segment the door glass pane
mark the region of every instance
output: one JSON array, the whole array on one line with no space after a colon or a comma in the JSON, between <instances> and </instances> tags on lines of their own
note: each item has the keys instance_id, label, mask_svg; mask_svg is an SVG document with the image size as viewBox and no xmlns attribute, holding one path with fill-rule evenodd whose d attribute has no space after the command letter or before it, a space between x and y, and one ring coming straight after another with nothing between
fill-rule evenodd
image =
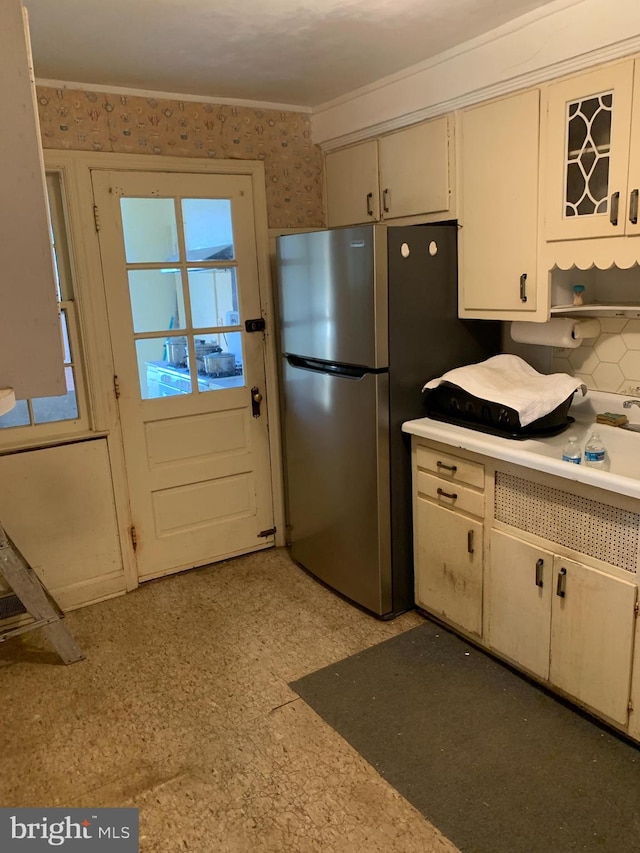
<instances>
[{"instance_id":1,"label":"door glass pane","mask_svg":"<svg viewBox=\"0 0 640 853\"><path fill-rule=\"evenodd\" d=\"M198 366L198 388L201 392L233 387L239 387L244 385L242 350L242 336L240 331L198 336L195 340L195 344Z\"/></svg>"},{"instance_id":2,"label":"door glass pane","mask_svg":"<svg viewBox=\"0 0 640 853\"><path fill-rule=\"evenodd\" d=\"M191 307L193 328L207 328L239 324L236 272L235 268L212 269L192 268L188 270L188 277Z\"/></svg>"},{"instance_id":3,"label":"door glass pane","mask_svg":"<svg viewBox=\"0 0 640 853\"><path fill-rule=\"evenodd\" d=\"M160 331L185 328L185 312L180 270L175 269L151 270L139 269L128 271L130 298L134 332Z\"/></svg>"},{"instance_id":4,"label":"door glass pane","mask_svg":"<svg viewBox=\"0 0 640 853\"><path fill-rule=\"evenodd\" d=\"M231 214L231 203L229 199L182 199L182 213L184 224L187 261L218 260L229 260L234 258L233 236Z\"/></svg>"},{"instance_id":5,"label":"door glass pane","mask_svg":"<svg viewBox=\"0 0 640 853\"><path fill-rule=\"evenodd\" d=\"M0 429L12 427L30 425L30 420L27 400L18 400L14 408L0 417Z\"/></svg>"},{"instance_id":6,"label":"door glass pane","mask_svg":"<svg viewBox=\"0 0 640 853\"><path fill-rule=\"evenodd\" d=\"M127 263L136 263L174 261L179 260L179 254L174 199L152 198L122 198L120 200L126 259Z\"/></svg>"},{"instance_id":7,"label":"door glass pane","mask_svg":"<svg viewBox=\"0 0 640 853\"><path fill-rule=\"evenodd\" d=\"M73 367L67 365L65 372L67 395L37 398L32 399L32 406L35 423L55 422L74 419L78 417L78 411Z\"/></svg>"},{"instance_id":8,"label":"door glass pane","mask_svg":"<svg viewBox=\"0 0 640 853\"><path fill-rule=\"evenodd\" d=\"M60 314L62 333L64 356L64 363L68 365L71 361L71 354L68 331L66 311L62 310Z\"/></svg>"},{"instance_id":9,"label":"door glass pane","mask_svg":"<svg viewBox=\"0 0 640 853\"><path fill-rule=\"evenodd\" d=\"M143 338L136 341L136 347L140 389L142 399L150 399L191 393L192 388L191 375L186 356L184 366L179 366L169 363L165 358L167 351L167 342L162 338Z\"/></svg>"},{"instance_id":10,"label":"door glass pane","mask_svg":"<svg viewBox=\"0 0 640 853\"><path fill-rule=\"evenodd\" d=\"M582 216L606 213L609 193L609 163L612 121L613 93L606 93L568 104L567 119L567 143L565 209L565 216Z\"/></svg>"}]
</instances>

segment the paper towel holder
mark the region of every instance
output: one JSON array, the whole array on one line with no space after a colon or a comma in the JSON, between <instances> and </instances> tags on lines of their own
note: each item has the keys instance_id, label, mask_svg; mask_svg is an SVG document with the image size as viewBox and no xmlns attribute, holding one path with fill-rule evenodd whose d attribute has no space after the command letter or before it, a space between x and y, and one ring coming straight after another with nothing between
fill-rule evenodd
<instances>
[{"instance_id":1,"label":"paper towel holder","mask_svg":"<svg viewBox=\"0 0 640 853\"><path fill-rule=\"evenodd\" d=\"M512 321L509 328L511 339L519 343L560 348L577 348L585 340L598 337L601 331L600 323L596 318L580 319L570 317L552 318L543 323L527 321Z\"/></svg>"}]
</instances>

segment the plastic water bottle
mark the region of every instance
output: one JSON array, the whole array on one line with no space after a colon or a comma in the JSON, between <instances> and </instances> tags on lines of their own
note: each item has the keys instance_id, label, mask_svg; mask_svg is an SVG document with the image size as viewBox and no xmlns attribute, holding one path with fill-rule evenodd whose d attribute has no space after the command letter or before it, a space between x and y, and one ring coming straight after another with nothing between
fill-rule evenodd
<instances>
[{"instance_id":1,"label":"plastic water bottle","mask_svg":"<svg viewBox=\"0 0 640 853\"><path fill-rule=\"evenodd\" d=\"M569 436L562 453L562 460L568 462L576 464L580 464L582 460L582 452L575 435Z\"/></svg>"},{"instance_id":2,"label":"plastic water bottle","mask_svg":"<svg viewBox=\"0 0 640 853\"><path fill-rule=\"evenodd\" d=\"M585 464L588 466L605 470L608 466L606 450L599 434L593 432L585 446Z\"/></svg>"}]
</instances>

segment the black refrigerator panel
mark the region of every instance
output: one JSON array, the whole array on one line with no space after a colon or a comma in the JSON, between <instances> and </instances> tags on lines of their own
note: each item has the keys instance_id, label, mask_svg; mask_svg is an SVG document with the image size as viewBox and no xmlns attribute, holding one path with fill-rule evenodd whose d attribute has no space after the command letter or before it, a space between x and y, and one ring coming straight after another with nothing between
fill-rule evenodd
<instances>
[{"instance_id":1,"label":"black refrigerator panel","mask_svg":"<svg viewBox=\"0 0 640 853\"><path fill-rule=\"evenodd\" d=\"M457 224L447 224L388 227L389 349L389 408L393 589L394 610L398 612L414 605L413 583L412 496L410 460L410 437L401 431L402 422L425 416L422 401L422 387L428 381L455 367L480 361L500 352L500 326L498 322L460 320L457 315Z\"/></svg>"}]
</instances>

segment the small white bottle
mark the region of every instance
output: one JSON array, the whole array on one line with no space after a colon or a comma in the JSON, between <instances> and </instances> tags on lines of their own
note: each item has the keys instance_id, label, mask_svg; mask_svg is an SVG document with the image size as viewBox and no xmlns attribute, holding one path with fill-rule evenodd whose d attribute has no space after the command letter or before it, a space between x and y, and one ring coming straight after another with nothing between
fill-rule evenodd
<instances>
[{"instance_id":1,"label":"small white bottle","mask_svg":"<svg viewBox=\"0 0 640 853\"><path fill-rule=\"evenodd\" d=\"M606 449L599 434L600 433L594 432L591 435L585 446L584 457L587 466L604 470L608 469L608 463Z\"/></svg>"},{"instance_id":2,"label":"small white bottle","mask_svg":"<svg viewBox=\"0 0 640 853\"><path fill-rule=\"evenodd\" d=\"M582 452L575 435L573 435L568 437L567 442L562 452L562 460L568 462L575 464L581 464L582 458Z\"/></svg>"}]
</instances>

